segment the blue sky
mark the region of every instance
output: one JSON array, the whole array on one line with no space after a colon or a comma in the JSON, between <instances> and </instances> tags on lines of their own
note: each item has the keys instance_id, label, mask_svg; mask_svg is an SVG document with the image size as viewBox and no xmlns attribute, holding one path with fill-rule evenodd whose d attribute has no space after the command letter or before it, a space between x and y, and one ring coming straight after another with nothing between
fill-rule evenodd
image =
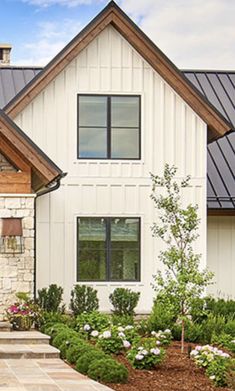
<instances>
[{"instance_id":1,"label":"blue sky","mask_svg":"<svg viewBox=\"0 0 235 391\"><path fill-rule=\"evenodd\" d=\"M165 53L179 68L230 69L235 69L235 30L234 26L235 2L230 0L116 0L123 9ZM108 1L102 0L0 0L0 42L7 42L12 44L12 64L21 65L44 65L55 55L106 5Z\"/></svg>"}]
</instances>

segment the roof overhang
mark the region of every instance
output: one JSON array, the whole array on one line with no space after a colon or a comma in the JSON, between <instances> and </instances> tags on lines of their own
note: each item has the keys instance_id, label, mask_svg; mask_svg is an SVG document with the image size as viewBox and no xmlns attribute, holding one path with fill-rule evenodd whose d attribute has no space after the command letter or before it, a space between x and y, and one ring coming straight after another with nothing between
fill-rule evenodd
<instances>
[{"instance_id":1,"label":"roof overhang","mask_svg":"<svg viewBox=\"0 0 235 391\"><path fill-rule=\"evenodd\" d=\"M32 183L33 191L37 192L39 190L48 186L52 183L57 182L65 175L60 169L18 126L0 109L0 136L2 147L7 148L9 152L7 158L14 160L18 157L23 165L23 168L30 169L32 177Z\"/></svg>"},{"instance_id":2,"label":"roof overhang","mask_svg":"<svg viewBox=\"0 0 235 391\"><path fill-rule=\"evenodd\" d=\"M231 130L232 126L191 83L183 74L161 51L115 3L111 1L67 46L17 95L5 106L4 111L13 119L59 74L62 70L108 26L112 25L135 49L164 79L200 117L208 126L209 132L209 140L213 140L222 136Z\"/></svg>"}]
</instances>

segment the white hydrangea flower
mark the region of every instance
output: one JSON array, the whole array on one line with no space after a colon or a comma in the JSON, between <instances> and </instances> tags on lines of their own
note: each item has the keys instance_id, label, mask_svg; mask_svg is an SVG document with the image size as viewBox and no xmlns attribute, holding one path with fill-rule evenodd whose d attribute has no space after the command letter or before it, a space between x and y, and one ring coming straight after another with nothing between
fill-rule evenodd
<instances>
[{"instance_id":1,"label":"white hydrangea flower","mask_svg":"<svg viewBox=\"0 0 235 391\"><path fill-rule=\"evenodd\" d=\"M136 360L140 361L145 357L141 354L137 354L135 357Z\"/></svg>"},{"instance_id":2,"label":"white hydrangea flower","mask_svg":"<svg viewBox=\"0 0 235 391\"><path fill-rule=\"evenodd\" d=\"M118 335L120 338L125 338L125 334L123 332L119 332Z\"/></svg>"},{"instance_id":3,"label":"white hydrangea flower","mask_svg":"<svg viewBox=\"0 0 235 391\"><path fill-rule=\"evenodd\" d=\"M163 332L169 334L171 333L171 330L169 329L167 329Z\"/></svg>"},{"instance_id":4,"label":"white hydrangea flower","mask_svg":"<svg viewBox=\"0 0 235 391\"><path fill-rule=\"evenodd\" d=\"M130 349L131 345L129 341L125 340L123 340L123 344L124 348L128 349L129 347Z\"/></svg>"},{"instance_id":5,"label":"white hydrangea flower","mask_svg":"<svg viewBox=\"0 0 235 391\"><path fill-rule=\"evenodd\" d=\"M215 378L215 375L211 375L209 378L212 380L216 379Z\"/></svg>"},{"instance_id":6,"label":"white hydrangea flower","mask_svg":"<svg viewBox=\"0 0 235 391\"><path fill-rule=\"evenodd\" d=\"M141 352L141 354L145 356L148 355L148 351L145 349L144 348Z\"/></svg>"},{"instance_id":7,"label":"white hydrangea flower","mask_svg":"<svg viewBox=\"0 0 235 391\"><path fill-rule=\"evenodd\" d=\"M144 348L142 347L138 347L139 352L140 351L144 350Z\"/></svg>"},{"instance_id":8,"label":"white hydrangea flower","mask_svg":"<svg viewBox=\"0 0 235 391\"><path fill-rule=\"evenodd\" d=\"M235 340L233 340L230 342L235 344Z\"/></svg>"},{"instance_id":9,"label":"white hydrangea flower","mask_svg":"<svg viewBox=\"0 0 235 391\"><path fill-rule=\"evenodd\" d=\"M125 329L121 326L120 326L116 329L120 332L123 332L124 330Z\"/></svg>"},{"instance_id":10,"label":"white hydrangea flower","mask_svg":"<svg viewBox=\"0 0 235 391\"><path fill-rule=\"evenodd\" d=\"M91 328L89 324L85 324L83 328L85 332L86 331L89 331Z\"/></svg>"},{"instance_id":11,"label":"white hydrangea flower","mask_svg":"<svg viewBox=\"0 0 235 391\"><path fill-rule=\"evenodd\" d=\"M134 328L132 325L127 325L125 328L125 330L130 330Z\"/></svg>"},{"instance_id":12,"label":"white hydrangea flower","mask_svg":"<svg viewBox=\"0 0 235 391\"><path fill-rule=\"evenodd\" d=\"M99 332L97 330L93 330L91 333L91 336L96 338L97 336L98 338Z\"/></svg>"},{"instance_id":13,"label":"white hydrangea flower","mask_svg":"<svg viewBox=\"0 0 235 391\"><path fill-rule=\"evenodd\" d=\"M162 344L161 343L158 339L156 342L156 346L157 344L158 346Z\"/></svg>"},{"instance_id":14,"label":"white hydrangea flower","mask_svg":"<svg viewBox=\"0 0 235 391\"><path fill-rule=\"evenodd\" d=\"M193 357L198 355L199 353L199 351L195 349L191 351L190 355L193 356Z\"/></svg>"},{"instance_id":15,"label":"white hydrangea flower","mask_svg":"<svg viewBox=\"0 0 235 391\"><path fill-rule=\"evenodd\" d=\"M108 329L107 331L104 331L103 334L103 338L107 339L110 338L111 338L111 333Z\"/></svg>"},{"instance_id":16,"label":"white hydrangea flower","mask_svg":"<svg viewBox=\"0 0 235 391\"><path fill-rule=\"evenodd\" d=\"M156 348L152 348L150 351L151 353L155 355L159 355L160 353L160 349Z\"/></svg>"},{"instance_id":17,"label":"white hydrangea flower","mask_svg":"<svg viewBox=\"0 0 235 391\"><path fill-rule=\"evenodd\" d=\"M154 336L158 335L157 334L155 331L151 331L151 335Z\"/></svg>"}]
</instances>

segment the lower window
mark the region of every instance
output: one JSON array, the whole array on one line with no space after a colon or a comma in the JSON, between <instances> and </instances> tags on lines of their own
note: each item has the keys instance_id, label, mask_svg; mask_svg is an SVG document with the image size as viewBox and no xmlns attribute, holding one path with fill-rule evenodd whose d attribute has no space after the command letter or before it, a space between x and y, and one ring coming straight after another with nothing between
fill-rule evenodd
<instances>
[{"instance_id":1,"label":"lower window","mask_svg":"<svg viewBox=\"0 0 235 391\"><path fill-rule=\"evenodd\" d=\"M77 281L140 281L140 218L118 217L82 217L77 219Z\"/></svg>"}]
</instances>

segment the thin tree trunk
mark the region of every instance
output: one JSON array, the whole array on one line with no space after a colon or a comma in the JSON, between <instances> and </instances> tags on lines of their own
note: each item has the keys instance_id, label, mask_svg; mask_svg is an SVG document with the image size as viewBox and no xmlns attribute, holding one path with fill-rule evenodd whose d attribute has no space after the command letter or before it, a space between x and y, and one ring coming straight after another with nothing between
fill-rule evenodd
<instances>
[{"instance_id":1,"label":"thin tree trunk","mask_svg":"<svg viewBox=\"0 0 235 391\"><path fill-rule=\"evenodd\" d=\"M184 353L184 345L185 329L185 322L183 318L182 320L182 324L181 339L181 353Z\"/></svg>"}]
</instances>

